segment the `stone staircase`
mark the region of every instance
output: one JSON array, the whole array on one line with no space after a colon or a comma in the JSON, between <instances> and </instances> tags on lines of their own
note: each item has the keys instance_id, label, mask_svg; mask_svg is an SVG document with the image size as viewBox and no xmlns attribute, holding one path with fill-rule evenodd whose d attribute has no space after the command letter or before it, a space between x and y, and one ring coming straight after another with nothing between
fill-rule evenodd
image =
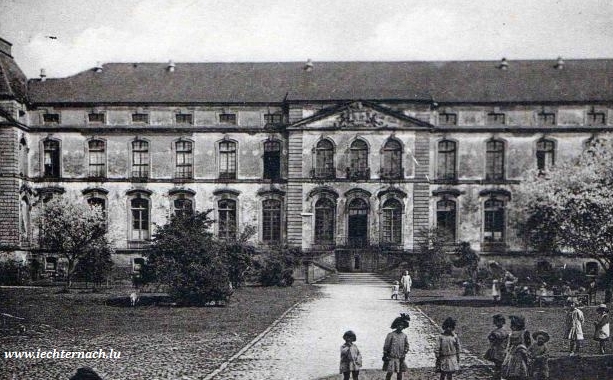
<instances>
[{"instance_id":1,"label":"stone staircase","mask_svg":"<svg viewBox=\"0 0 613 380\"><path fill-rule=\"evenodd\" d=\"M361 285L386 286L391 285L394 281L394 279L375 273L364 273L356 272L350 273L339 272L329 275L317 284L339 284L350 285L352 284Z\"/></svg>"}]
</instances>

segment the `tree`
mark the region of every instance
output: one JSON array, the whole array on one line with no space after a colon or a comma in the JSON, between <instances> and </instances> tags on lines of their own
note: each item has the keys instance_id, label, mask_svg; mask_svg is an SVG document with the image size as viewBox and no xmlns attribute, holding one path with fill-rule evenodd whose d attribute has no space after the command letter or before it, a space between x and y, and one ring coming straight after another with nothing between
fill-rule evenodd
<instances>
[{"instance_id":1,"label":"tree","mask_svg":"<svg viewBox=\"0 0 613 380\"><path fill-rule=\"evenodd\" d=\"M438 285L444 274L450 273L451 269L451 262L448 256L448 238L445 231L435 228L418 230L417 247L416 255L417 257L416 263L419 277L426 287L430 287Z\"/></svg>"},{"instance_id":2,"label":"tree","mask_svg":"<svg viewBox=\"0 0 613 380\"><path fill-rule=\"evenodd\" d=\"M103 209L96 205L89 205L84 202L74 202L63 196L55 196L44 204L39 220L41 248L55 253L67 261L67 269L66 278L68 287L70 287L77 264L83 259L95 254L101 250L111 252L112 248L106 237L106 220Z\"/></svg>"},{"instance_id":3,"label":"tree","mask_svg":"<svg viewBox=\"0 0 613 380\"><path fill-rule=\"evenodd\" d=\"M214 222L209 216L211 210L203 212L196 212L191 215L173 216L168 223L158 228L146 253L147 259L147 266L152 270L154 280L169 287L170 296L182 304L189 305L203 305L213 301L227 301L233 292L231 281L242 282L242 275L250 264L249 257L252 251L241 239L231 242L225 242L214 237L210 230Z\"/></svg>"},{"instance_id":4,"label":"tree","mask_svg":"<svg viewBox=\"0 0 613 380\"><path fill-rule=\"evenodd\" d=\"M87 255L81 258L76 265L75 270L75 277L82 279L87 282L91 282L94 286L94 290L106 280L112 269L113 265L111 257L112 252L109 246L105 245L94 245Z\"/></svg>"},{"instance_id":5,"label":"tree","mask_svg":"<svg viewBox=\"0 0 613 380\"><path fill-rule=\"evenodd\" d=\"M465 289L465 295L474 295L479 294L481 290L478 281L478 267L480 260L480 256L476 251L472 249L469 242L461 242L454 252L455 258L453 261L453 265L458 268L464 268L468 277L470 280Z\"/></svg>"},{"instance_id":6,"label":"tree","mask_svg":"<svg viewBox=\"0 0 613 380\"><path fill-rule=\"evenodd\" d=\"M613 209L613 149L611 142L594 138L577 159L557 164L547 171L533 171L527 174L521 184L517 186L513 212L518 225L518 229L527 240L532 249L554 252L569 251L579 256L593 259L599 262L606 271L607 284L606 303L611 301L613 282L613 219L611 213Z\"/></svg>"}]
</instances>

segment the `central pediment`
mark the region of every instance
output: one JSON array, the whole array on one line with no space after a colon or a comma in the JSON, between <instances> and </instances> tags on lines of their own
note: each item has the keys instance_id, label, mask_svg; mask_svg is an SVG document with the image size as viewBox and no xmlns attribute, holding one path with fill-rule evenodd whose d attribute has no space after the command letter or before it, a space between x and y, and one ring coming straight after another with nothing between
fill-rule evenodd
<instances>
[{"instance_id":1,"label":"central pediment","mask_svg":"<svg viewBox=\"0 0 613 380\"><path fill-rule=\"evenodd\" d=\"M349 103L320 110L315 114L299 121L289 126L288 129L309 130L375 130L420 129L420 130L432 128L431 124L421 120L373 103L361 101L355 101Z\"/></svg>"}]
</instances>

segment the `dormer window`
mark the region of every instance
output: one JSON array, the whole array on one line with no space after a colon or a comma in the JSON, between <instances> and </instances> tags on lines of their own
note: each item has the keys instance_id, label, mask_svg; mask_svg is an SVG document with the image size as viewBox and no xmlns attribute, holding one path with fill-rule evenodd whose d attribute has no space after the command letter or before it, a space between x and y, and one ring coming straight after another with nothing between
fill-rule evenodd
<instances>
[{"instance_id":1,"label":"dormer window","mask_svg":"<svg viewBox=\"0 0 613 380\"><path fill-rule=\"evenodd\" d=\"M457 114L455 113L449 113L445 112L439 114L439 125L457 125Z\"/></svg>"},{"instance_id":2,"label":"dormer window","mask_svg":"<svg viewBox=\"0 0 613 380\"><path fill-rule=\"evenodd\" d=\"M556 125L556 117L555 113L549 112L540 112L538 115L538 124L544 126L552 126Z\"/></svg>"},{"instance_id":3,"label":"dormer window","mask_svg":"<svg viewBox=\"0 0 613 380\"><path fill-rule=\"evenodd\" d=\"M60 115L57 113L47 113L43 114L43 122L46 124L59 124L60 122Z\"/></svg>"},{"instance_id":4,"label":"dormer window","mask_svg":"<svg viewBox=\"0 0 613 380\"><path fill-rule=\"evenodd\" d=\"M191 114L177 113L179 114L175 114L175 119L177 124L193 124L193 115Z\"/></svg>"},{"instance_id":5,"label":"dormer window","mask_svg":"<svg viewBox=\"0 0 613 380\"><path fill-rule=\"evenodd\" d=\"M587 117L587 121L588 125L595 126L601 126L606 124L606 116L604 112L590 111L592 112L588 112Z\"/></svg>"},{"instance_id":6,"label":"dormer window","mask_svg":"<svg viewBox=\"0 0 613 380\"><path fill-rule=\"evenodd\" d=\"M219 115L219 119L220 123L231 124L237 125L237 119L236 114L227 113L223 113Z\"/></svg>"},{"instance_id":7,"label":"dormer window","mask_svg":"<svg viewBox=\"0 0 613 380\"><path fill-rule=\"evenodd\" d=\"M133 113L132 116L132 121L133 123L137 123L148 124L149 122L149 115L145 113Z\"/></svg>"},{"instance_id":8,"label":"dormer window","mask_svg":"<svg viewBox=\"0 0 613 380\"><path fill-rule=\"evenodd\" d=\"M504 113L499 113L493 112L487 114L487 121L488 125L504 125L506 121L506 116Z\"/></svg>"},{"instance_id":9,"label":"dormer window","mask_svg":"<svg viewBox=\"0 0 613 380\"><path fill-rule=\"evenodd\" d=\"M88 122L91 123L97 123L104 124L105 122L105 114L103 113L89 113L88 116Z\"/></svg>"}]
</instances>

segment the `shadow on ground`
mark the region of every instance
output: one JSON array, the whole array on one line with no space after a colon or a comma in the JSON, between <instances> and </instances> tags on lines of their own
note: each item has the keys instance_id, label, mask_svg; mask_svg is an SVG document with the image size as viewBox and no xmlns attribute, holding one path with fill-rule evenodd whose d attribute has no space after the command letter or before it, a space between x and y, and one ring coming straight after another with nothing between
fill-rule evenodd
<instances>
[{"instance_id":1,"label":"shadow on ground","mask_svg":"<svg viewBox=\"0 0 613 380\"><path fill-rule=\"evenodd\" d=\"M470 367L463 367L461 371L454 375L454 380L471 380L490 379L492 375L491 368L493 367L485 366L472 366ZM430 380L438 378L439 374L435 372L433 367L426 367L422 368L411 368L404 374L403 379L418 380ZM383 370L369 369L361 370L359 376L360 380L384 380L386 374ZM339 374L337 374L317 379L318 380L337 380L343 377ZM394 380L397 377L393 376Z\"/></svg>"}]
</instances>

